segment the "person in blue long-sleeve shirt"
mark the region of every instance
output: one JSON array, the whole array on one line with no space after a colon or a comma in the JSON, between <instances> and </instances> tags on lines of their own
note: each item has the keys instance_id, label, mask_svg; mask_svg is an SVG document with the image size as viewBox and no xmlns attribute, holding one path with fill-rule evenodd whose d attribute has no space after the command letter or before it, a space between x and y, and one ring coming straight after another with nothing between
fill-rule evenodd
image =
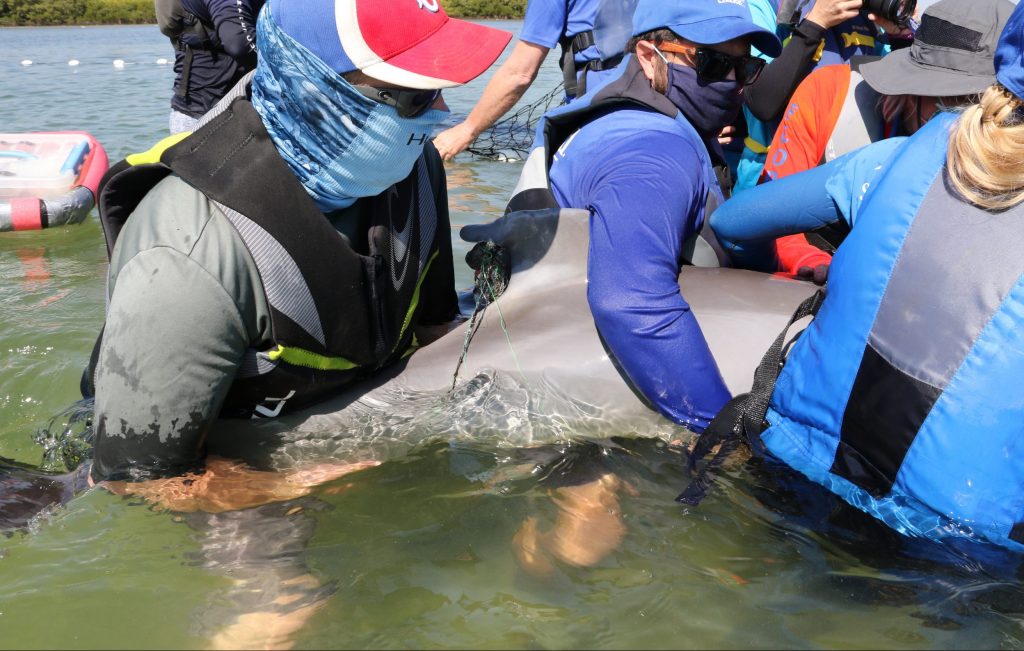
<instances>
[{"instance_id":1,"label":"person in blue long-sleeve shirt","mask_svg":"<svg viewBox=\"0 0 1024 651\"><path fill-rule=\"evenodd\" d=\"M696 161L707 154L699 151L700 141L680 134L675 121L644 110L621 110L593 121L555 155L550 172L551 188L560 206L587 208L592 214L588 263L588 299L598 329L634 385L664 415L700 432L730 397L694 315L678 287L683 243L701 228L708 187Z\"/></svg>"},{"instance_id":2,"label":"person in blue long-sleeve shirt","mask_svg":"<svg viewBox=\"0 0 1024 651\"><path fill-rule=\"evenodd\" d=\"M535 220L539 209L580 208L590 212L587 297L595 324L609 351L633 386L664 416L700 433L731 397L695 317L680 290L678 279L690 240L699 234L710 210L724 200L728 175L716 136L738 116L742 103L742 88L756 79L765 62L750 55L752 46L775 57L783 48L774 33L754 25L744 4L703 0L639 0L633 19L633 34L624 59L609 79L599 82L574 103L546 114L537 129L538 136L509 205L506 220ZM553 571L552 559L579 566L593 565L616 547L626 532L617 497L624 483L606 468L591 467L581 480L564 478L554 490L560 512L552 529L541 533L536 518L528 518L514 540L517 556L526 570L543 575ZM562 466L579 468L590 464L561 461Z\"/></svg>"},{"instance_id":3,"label":"person in blue long-sleeve shirt","mask_svg":"<svg viewBox=\"0 0 1024 651\"><path fill-rule=\"evenodd\" d=\"M558 206L588 209L591 215L588 267L588 299L598 330L629 380L663 416L701 433L730 396L695 317L678 287L685 243L701 231L710 199L724 197L719 180L726 166L716 139L722 128L736 118L742 104L742 87L755 81L765 62L751 55L751 45L776 56L782 47L774 33L756 26L745 6L692 0L669 3L641 0L634 15L633 39L615 78L545 120L580 127L561 143L546 142L552 153L547 179Z\"/></svg>"}]
</instances>

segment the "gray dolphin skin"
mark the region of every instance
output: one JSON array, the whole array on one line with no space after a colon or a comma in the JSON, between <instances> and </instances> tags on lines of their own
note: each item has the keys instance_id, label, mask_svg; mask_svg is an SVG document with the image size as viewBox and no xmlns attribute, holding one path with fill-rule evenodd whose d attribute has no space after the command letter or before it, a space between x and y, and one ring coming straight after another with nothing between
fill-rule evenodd
<instances>
[{"instance_id":1,"label":"gray dolphin skin","mask_svg":"<svg viewBox=\"0 0 1024 651\"><path fill-rule=\"evenodd\" d=\"M490 224L464 227L461 235L469 241L493 241L511 252L511 280L502 296L486 308L456 382L461 388L480 378L506 378L532 395L549 398L533 406L537 410L562 410L546 416L558 418L563 431L579 426L582 436L604 437L611 431L649 431L667 424L630 386L603 345L592 318L586 297L589 213L581 210L555 210L510 214ZM404 429L409 436L429 437L432 432L411 432L418 419L450 390L469 324L465 324L369 381L357 385L333 399L306 410L261 423L221 421L215 438L221 442L210 452L239 454L239 447L262 440L254 431L312 442L368 434L368 428L400 438ZM735 394L750 390L755 368L801 302L818 289L811 284L751 271L685 266L680 276L681 291L691 306L730 391ZM491 420L466 410L474 425L485 430L503 426L501 413ZM351 445L323 446L320 453L367 457ZM388 455L375 445L376 460L384 461Z\"/></svg>"},{"instance_id":2,"label":"gray dolphin skin","mask_svg":"<svg viewBox=\"0 0 1024 651\"><path fill-rule=\"evenodd\" d=\"M586 297L589 213L578 210L513 213L490 224L464 227L463 237L471 241L493 241L511 252L511 276L506 292L485 309L452 391L453 378L466 338L467 323L375 376L312 408L269 420L221 420L209 439L208 452L277 468L334 460L343 463L366 460L384 461L400 456L424 441L448 436L513 446L552 442L553 438L569 436L598 439L631 433L640 436L674 428L633 391L606 350L593 322ZM680 290L690 304L730 391L735 394L749 390L757 364L799 304L817 289L813 285L750 271L685 266L680 276ZM82 471L63 475L44 474L21 465L0 463L0 522L0 530L23 527L36 512L71 498L84 484ZM523 414L540 416L540 426L525 422Z\"/></svg>"}]
</instances>

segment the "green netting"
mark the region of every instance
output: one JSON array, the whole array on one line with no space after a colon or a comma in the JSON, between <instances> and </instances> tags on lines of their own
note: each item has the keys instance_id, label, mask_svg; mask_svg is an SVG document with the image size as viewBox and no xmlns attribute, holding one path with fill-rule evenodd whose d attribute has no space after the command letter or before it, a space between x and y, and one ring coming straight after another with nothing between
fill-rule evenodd
<instances>
[{"instance_id":1,"label":"green netting","mask_svg":"<svg viewBox=\"0 0 1024 651\"><path fill-rule=\"evenodd\" d=\"M453 375L452 391L456 387L460 370L467 356L471 342L482 322L482 314L485 308L493 303L498 311L501 326L518 369L519 363L511 341L509 330L497 301L507 288L511 274L511 261L507 250L491 241L477 243L467 255L466 262L475 272L473 293L475 301L475 308L469 320L464 339L463 347Z\"/></svg>"},{"instance_id":2,"label":"green netting","mask_svg":"<svg viewBox=\"0 0 1024 651\"><path fill-rule=\"evenodd\" d=\"M505 161L525 160L531 148L534 138L536 126L542 116L548 111L561 105L565 100L564 84L560 83L554 89L530 104L520 108L514 113L507 116L482 133L466 150L481 158Z\"/></svg>"}]
</instances>

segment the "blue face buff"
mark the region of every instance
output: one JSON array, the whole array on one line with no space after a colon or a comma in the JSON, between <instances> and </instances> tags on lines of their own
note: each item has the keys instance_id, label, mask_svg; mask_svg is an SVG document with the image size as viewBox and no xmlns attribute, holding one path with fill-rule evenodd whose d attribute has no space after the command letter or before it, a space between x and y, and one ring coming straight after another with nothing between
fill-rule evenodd
<instances>
[{"instance_id":1,"label":"blue face buff","mask_svg":"<svg viewBox=\"0 0 1024 651\"><path fill-rule=\"evenodd\" d=\"M728 80L700 83L695 69L684 65L670 63L660 51L656 50L668 67L668 86L666 97L675 104L695 129L704 137L716 135L725 127L734 123L742 107L741 84L735 80Z\"/></svg>"},{"instance_id":2,"label":"blue face buff","mask_svg":"<svg viewBox=\"0 0 1024 651\"><path fill-rule=\"evenodd\" d=\"M394 108L367 98L307 49L281 30L271 16L269 3L261 13L257 23L258 63L252 83L252 104L261 117L278 151L320 209L325 213L351 206L358 198L376 196L410 174L434 128L447 117L447 111L432 109L415 118L400 118Z\"/></svg>"}]
</instances>

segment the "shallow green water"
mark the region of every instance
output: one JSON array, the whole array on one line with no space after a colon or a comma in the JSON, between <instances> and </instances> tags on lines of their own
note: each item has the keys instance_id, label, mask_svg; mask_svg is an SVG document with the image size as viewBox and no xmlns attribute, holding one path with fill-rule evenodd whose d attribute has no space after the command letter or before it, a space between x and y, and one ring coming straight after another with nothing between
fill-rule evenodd
<instances>
[{"instance_id":1,"label":"shallow green water","mask_svg":"<svg viewBox=\"0 0 1024 651\"><path fill-rule=\"evenodd\" d=\"M413 444L378 467L345 478L285 506L214 517L157 512L139 501L92 490L0 542L0 647L141 648L200 648L237 616L254 610L289 577L312 575L320 585L320 608L292 638L299 647L367 647L838 648L1021 648L1024 601L1013 559L992 555L983 564L965 553L899 539L794 478L754 465L733 466L700 507L686 510L671 501L689 477L681 455L657 439L626 441L597 459L635 489L620 503L628 532L620 547L592 569L559 565L547 579L524 573L513 557L511 539L528 516L548 528L557 516L545 473L519 468L502 429L486 429L473 444L434 439L429 431L409 432ZM100 228L93 217L80 227L0 235L0 456L36 463L42 454L31 435L78 398L78 379L102 320L105 255ZM99 136L113 159L147 147L164 133L172 72L154 61L171 53L152 27L0 30L0 132L84 128ZM516 165L465 160L449 167L454 226L497 217L519 171ZM468 110L480 84L445 95L457 113ZM537 86L547 89L558 77L549 67ZM590 431L579 435L613 437L618 432ZM118 57L129 63L121 72L109 63ZM466 284L470 275L460 264L459 281ZM457 259L467 250L456 238Z\"/></svg>"}]
</instances>

